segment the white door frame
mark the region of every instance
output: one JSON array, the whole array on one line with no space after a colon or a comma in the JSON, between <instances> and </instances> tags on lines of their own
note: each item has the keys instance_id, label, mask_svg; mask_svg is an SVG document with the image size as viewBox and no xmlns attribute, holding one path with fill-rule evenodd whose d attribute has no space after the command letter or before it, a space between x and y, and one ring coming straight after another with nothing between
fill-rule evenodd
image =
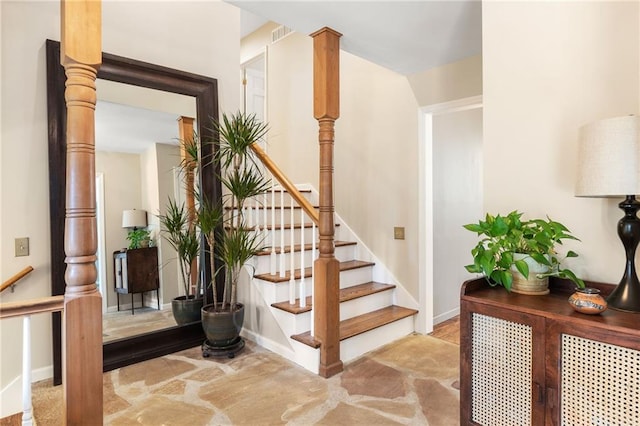
<instances>
[{"instance_id":1,"label":"white door frame","mask_svg":"<svg viewBox=\"0 0 640 426\"><path fill-rule=\"evenodd\" d=\"M264 89L264 122L268 124L268 107L267 109L268 101L268 46L264 46L264 48L260 49L255 55L246 60L241 63L241 81L245 80L245 70L247 66L256 61L263 60L263 69L265 86ZM246 99L245 86L244 81L241 87L242 93L241 93L243 108L243 112L246 112Z\"/></svg>"},{"instance_id":2,"label":"white door frame","mask_svg":"<svg viewBox=\"0 0 640 426\"><path fill-rule=\"evenodd\" d=\"M102 297L102 312L107 313L107 287L106 260L105 225L104 221L105 217L105 212L104 205L105 201L104 196L104 172L97 172L95 180L96 192L96 210L97 232L97 240L98 244L97 251L97 270L100 285L99 290Z\"/></svg>"},{"instance_id":3,"label":"white door frame","mask_svg":"<svg viewBox=\"0 0 640 426\"><path fill-rule=\"evenodd\" d=\"M418 201L419 217L418 224L419 236L418 250L419 296L419 311L416 322L416 332L427 334L433 331L433 294L434 290L433 275L434 270L433 257L434 252L432 227L433 221L433 177L431 172L433 168L433 139L432 124L433 116L482 107L482 95L421 107L418 113L419 133L418 142L419 168L418 185L419 197Z\"/></svg>"}]
</instances>

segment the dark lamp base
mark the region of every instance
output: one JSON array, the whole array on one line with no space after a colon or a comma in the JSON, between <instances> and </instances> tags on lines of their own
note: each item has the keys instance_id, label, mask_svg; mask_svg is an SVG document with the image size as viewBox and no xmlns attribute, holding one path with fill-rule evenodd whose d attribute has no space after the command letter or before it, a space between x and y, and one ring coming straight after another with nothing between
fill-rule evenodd
<instances>
[{"instance_id":1,"label":"dark lamp base","mask_svg":"<svg viewBox=\"0 0 640 426\"><path fill-rule=\"evenodd\" d=\"M638 279L635 266L635 255L638 244L640 241L640 220L637 216L637 212L640 208L640 203L636 200L634 195L627 195L626 199L618 205L625 212L625 216L618 222L618 234L624 246L626 255L626 261L624 274L620 282L616 288L609 296L607 300L609 307L618 310L630 312L640 313L640 282Z\"/></svg>"}]
</instances>

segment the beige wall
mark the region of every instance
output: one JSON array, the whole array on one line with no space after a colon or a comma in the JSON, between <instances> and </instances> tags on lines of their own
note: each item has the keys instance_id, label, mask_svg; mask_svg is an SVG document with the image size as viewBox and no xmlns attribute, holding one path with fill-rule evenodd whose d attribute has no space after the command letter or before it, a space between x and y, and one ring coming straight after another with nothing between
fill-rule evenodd
<instances>
[{"instance_id":1,"label":"beige wall","mask_svg":"<svg viewBox=\"0 0 640 426\"><path fill-rule=\"evenodd\" d=\"M615 200L574 198L578 128L586 123L608 117L640 112L639 88L640 72L639 64L640 4L636 2L483 2L484 148L484 190L486 211L506 213L516 208L527 213L527 217L547 215L566 224L583 242L568 245L582 255L572 263L584 278L618 283L624 268L624 252L616 233L616 223L623 216Z\"/></svg>"},{"instance_id":2,"label":"beige wall","mask_svg":"<svg viewBox=\"0 0 640 426\"><path fill-rule=\"evenodd\" d=\"M417 161L417 105L409 84L405 77L345 52L341 52L341 116L336 123L335 164L335 195L336 211L417 300L417 294ZM268 47L268 79L269 153L288 176L296 183L310 183L318 189L318 162L317 121L313 118L312 39L306 35L294 33ZM261 44L252 37L246 45L243 39L242 56L251 57L251 52L259 51ZM407 240L393 240L393 226L405 226ZM267 43L269 31L262 31L263 45Z\"/></svg>"},{"instance_id":3,"label":"beige wall","mask_svg":"<svg viewBox=\"0 0 640 426\"><path fill-rule=\"evenodd\" d=\"M482 94L481 59L476 57L406 77L341 51L341 116L336 123L335 164L335 199L337 212L417 301L418 295L418 107ZM269 153L295 183L310 183L318 188L318 159L317 122L313 119L312 60L312 38L295 33L268 47L268 77ZM270 31L277 25L269 24L242 40L242 58L249 58L260 52L269 41ZM406 240L393 239L393 226L405 226Z\"/></svg>"},{"instance_id":4,"label":"beige wall","mask_svg":"<svg viewBox=\"0 0 640 426\"><path fill-rule=\"evenodd\" d=\"M107 307L113 307L117 306L116 294L114 287L113 252L128 247L127 230L122 227L122 210L137 209L143 209L141 198L141 170L140 155L114 152L96 152L96 171L104 174L105 243L106 249L106 268L107 282L105 283L107 291ZM122 300L128 304L130 300Z\"/></svg>"},{"instance_id":5,"label":"beige wall","mask_svg":"<svg viewBox=\"0 0 640 426\"><path fill-rule=\"evenodd\" d=\"M29 264L36 269L17 288L15 293L3 292L0 301L5 302L48 296L50 291L49 215L45 45L45 39L59 39L60 29L59 2L23 1L1 1L1 9L2 109L0 186L0 210L2 214L0 225L0 276L4 280ZM103 50L115 54L218 78L221 110L232 111L239 109L239 10L232 6L221 2L103 2ZM0 324L2 355L0 370L0 389L4 390L19 374L17 367L21 363L21 321L4 319ZM49 315L38 315L32 320L34 378L41 378L51 374L51 329ZM17 237L30 237L30 257L13 257L13 239ZM6 400L3 393L0 415L5 412Z\"/></svg>"},{"instance_id":6,"label":"beige wall","mask_svg":"<svg viewBox=\"0 0 640 426\"><path fill-rule=\"evenodd\" d=\"M421 72L412 74L407 76L409 82L419 105L422 106L432 105L474 96L482 95L482 55L477 55L472 57Z\"/></svg>"}]
</instances>

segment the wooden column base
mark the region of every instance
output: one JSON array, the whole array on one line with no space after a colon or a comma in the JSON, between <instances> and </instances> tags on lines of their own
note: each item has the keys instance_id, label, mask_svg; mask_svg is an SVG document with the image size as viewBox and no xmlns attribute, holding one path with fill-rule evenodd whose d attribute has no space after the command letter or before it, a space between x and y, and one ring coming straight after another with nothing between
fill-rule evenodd
<instances>
[{"instance_id":1,"label":"wooden column base","mask_svg":"<svg viewBox=\"0 0 640 426\"><path fill-rule=\"evenodd\" d=\"M63 367L65 403L67 424L74 425L102 424L103 412L102 339L102 300L99 292L95 289L88 294L78 295L66 294L64 304L64 331Z\"/></svg>"},{"instance_id":2,"label":"wooden column base","mask_svg":"<svg viewBox=\"0 0 640 426\"><path fill-rule=\"evenodd\" d=\"M314 337L321 342L320 351L320 357L319 374L324 377L330 377L342 371L343 365L340 359L339 312L339 291L340 269L339 261L335 257L329 258L320 257L315 262L315 280L316 284L314 288Z\"/></svg>"}]
</instances>

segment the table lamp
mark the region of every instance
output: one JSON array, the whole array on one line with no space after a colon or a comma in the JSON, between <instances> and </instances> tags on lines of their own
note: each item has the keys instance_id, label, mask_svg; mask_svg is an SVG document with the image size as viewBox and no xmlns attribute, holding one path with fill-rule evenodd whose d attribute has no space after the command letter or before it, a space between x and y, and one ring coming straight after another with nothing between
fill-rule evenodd
<instances>
[{"instance_id":1,"label":"table lamp","mask_svg":"<svg viewBox=\"0 0 640 426\"><path fill-rule=\"evenodd\" d=\"M640 285L635 266L635 254L640 238L640 220L637 216L637 212L640 208L640 202L635 198L640 192L640 118L637 114L601 120L584 126L580 130L578 161L578 175L575 195L581 197L622 197L626 198L617 206L624 211L624 215L618 222L618 234L623 244L626 255L626 262L623 276L618 285L607 299L609 307L623 311L640 312Z\"/></svg>"},{"instance_id":2,"label":"table lamp","mask_svg":"<svg viewBox=\"0 0 640 426\"><path fill-rule=\"evenodd\" d=\"M134 230L138 228L143 228L147 226L147 212L144 210L139 210L134 209L130 210L124 210L122 214L122 228L133 228Z\"/></svg>"}]
</instances>

